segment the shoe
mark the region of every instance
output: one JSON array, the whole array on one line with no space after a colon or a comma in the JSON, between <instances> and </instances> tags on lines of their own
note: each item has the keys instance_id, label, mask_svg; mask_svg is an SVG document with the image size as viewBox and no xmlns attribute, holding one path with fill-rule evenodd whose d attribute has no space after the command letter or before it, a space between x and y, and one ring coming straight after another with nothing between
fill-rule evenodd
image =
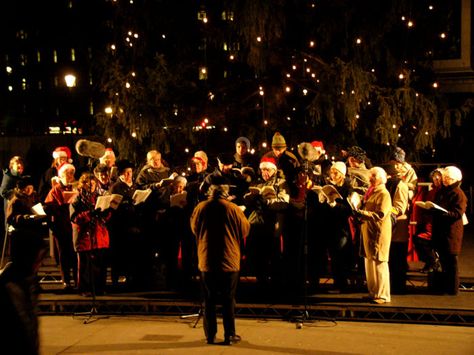
<instances>
[{"instance_id":1,"label":"shoe","mask_svg":"<svg viewBox=\"0 0 474 355\"><path fill-rule=\"evenodd\" d=\"M215 338L213 337L211 338L207 338L207 344L214 344L215 342Z\"/></svg>"},{"instance_id":2,"label":"shoe","mask_svg":"<svg viewBox=\"0 0 474 355\"><path fill-rule=\"evenodd\" d=\"M241 337L238 335L232 335L234 336L226 337L224 341L224 345L231 345L236 344L240 342L241 342Z\"/></svg>"},{"instance_id":3,"label":"shoe","mask_svg":"<svg viewBox=\"0 0 474 355\"><path fill-rule=\"evenodd\" d=\"M379 298L375 298L377 299L373 299L372 302L372 303L379 304L383 304L388 303L385 299Z\"/></svg>"}]
</instances>

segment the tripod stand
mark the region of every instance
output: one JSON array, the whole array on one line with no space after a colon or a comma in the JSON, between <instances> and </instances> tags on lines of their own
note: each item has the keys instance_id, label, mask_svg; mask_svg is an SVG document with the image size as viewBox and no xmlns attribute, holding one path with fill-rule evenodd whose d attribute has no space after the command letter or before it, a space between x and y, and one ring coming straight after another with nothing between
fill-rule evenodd
<instances>
[{"instance_id":1,"label":"tripod stand","mask_svg":"<svg viewBox=\"0 0 474 355\"><path fill-rule=\"evenodd\" d=\"M300 316L294 318L296 325L296 329L301 329L305 323L310 321L308 298L308 285L309 281L308 278L309 274L308 269L308 261L309 249L308 236L309 232L308 225L308 195L306 189L308 174L310 167L310 162L307 158L304 161L304 177L305 181L301 184L301 188L305 189L304 199L303 214L303 227L301 233L301 240L303 256L303 310Z\"/></svg>"},{"instance_id":2,"label":"tripod stand","mask_svg":"<svg viewBox=\"0 0 474 355\"><path fill-rule=\"evenodd\" d=\"M192 327L192 328L196 328L199 322L203 315L203 305L201 301L200 307L198 313L189 314L180 316L180 319L196 318L196 319Z\"/></svg>"},{"instance_id":3,"label":"tripod stand","mask_svg":"<svg viewBox=\"0 0 474 355\"><path fill-rule=\"evenodd\" d=\"M89 286L91 291L92 303L90 311L75 314L74 316L85 316L83 323L86 324L99 320L96 316L98 315L97 301L96 298L97 293L96 286L96 276L95 278L96 269L99 268L99 274L102 283L103 273L103 259L101 253L102 249L99 249L98 236L100 219L100 210L95 210L93 194L96 192L96 183L91 172L81 176L80 183L88 185L89 190L81 190L77 203L79 206L86 207L85 212L88 212L88 219L83 222L85 224L76 232L79 234L84 233L82 243L85 245L83 250L78 252L78 258L79 262L78 269L78 280L81 280L81 276L86 270ZM89 168L92 170L91 158L89 161ZM76 211L73 212L72 219L76 215ZM78 215L85 211L78 210ZM87 244L89 244L89 249L87 249ZM83 227L84 231L80 232ZM84 188L83 184L80 188Z\"/></svg>"}]
</instances>

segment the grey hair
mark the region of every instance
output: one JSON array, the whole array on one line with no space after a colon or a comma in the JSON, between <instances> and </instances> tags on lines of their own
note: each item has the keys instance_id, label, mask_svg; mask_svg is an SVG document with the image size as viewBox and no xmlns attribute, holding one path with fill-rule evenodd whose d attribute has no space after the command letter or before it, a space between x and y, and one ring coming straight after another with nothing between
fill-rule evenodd
<instances>
[{"instance_id":1,"label":"grey hair","mask_svg":"<svg viewBox=\"0 0 474 355\"><path fill-rule=\"evenodd\" d=\"M379 167L374 167L369 170L369 171L372 175L373 174L376 179L381 181L384 184L386 184L387 180L387 174L385 170L383 168Z\"/></svg>"}]
</instances>

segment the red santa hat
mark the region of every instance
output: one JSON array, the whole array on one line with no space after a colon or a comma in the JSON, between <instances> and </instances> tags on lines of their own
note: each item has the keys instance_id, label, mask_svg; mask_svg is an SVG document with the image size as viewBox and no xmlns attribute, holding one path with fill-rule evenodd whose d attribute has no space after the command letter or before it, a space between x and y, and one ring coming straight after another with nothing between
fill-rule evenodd
<instances>
[{"instance_id":1,"label":"red santa hat","mask_svg":"<svg viewBox=\"0 0 474 355\"><path fill-rule=\"evenodd\" d=\"M71 151L68 147L64 146L63 146L55 148L52 154L53 158L56 159L62 157L67 158L68 163L72 163L72 156Z\"/></svg>"},{"instance_id":2,"label":"red santa hat","mask_svg":"<svg viewBox=\"0 0 474 355\"><path fill-rule=\"evenodd\" d=\"M311 144L316 150L320 152L320 154L324 154L325 152L324 146L322 141L312 141Z\"/></svg>"},{"instance_id":3,"label":"red santa hat","mask_svg":"<svg viewBox=\"0 0 474 355\"><path fill-rule=\"evenodd\" d=\"M75 171L75 166L69 163L63 163L58 169L58 177L62 178L61 177L66 171L67 170L71 170Z\"/></svg>"},{"instance_id":4,"label":"red santa hat","mask_svg":"<svg viewBox=\"0 0 474 355\"><path fill-rule=\"evenodd\" d=\"M262 157L259 167L262 169L264 168L277 170L277 167L275 158L271 157Z\"/></svg>"}]
</instances>

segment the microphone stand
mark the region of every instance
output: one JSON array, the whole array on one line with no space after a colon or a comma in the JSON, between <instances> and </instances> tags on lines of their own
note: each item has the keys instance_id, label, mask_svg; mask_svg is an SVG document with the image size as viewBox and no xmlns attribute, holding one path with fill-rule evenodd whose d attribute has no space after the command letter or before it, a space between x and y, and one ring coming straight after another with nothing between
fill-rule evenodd
<instances>
[{"instance_id":1,"label":"microphone stand","mask_svg":"<svg viewBox=\"0 0 474 355\"><path fill-rule=\"evenodd\" d=\"M90 311L86 312L81 312L73 314L73 318L77 316L81 317L85 317L82 324L88 324L92 323L101 319L106 319L110 317L104 316L99 317L99 313L97 305L95 282L92 259L96 255L94 247L97 243L94 233L90 233L91 243L91 247L90 254L87 258L87 265L89 273L89 281L91 288L91 307ZM88 166L91 179L93 178L93 158L89 156L88 161ZM89 211L91 215L94 210L94 206L90 204ZM91 197L92 195L92 185L90 182L89 187L89 191ZM92 220L88 223L93 224Z\"/></svg>"},{"instance_id":2,"label":"microphone stand","mask_svg":"<svg viewBox=\"0 0 474 355\"><path fill-rule=\"evenodd\" d=\"M301 329L305 323L310 323L312 322L311 318L309 314L308 293L308 248L309 250L308 241L308 206L307 191L305 191L304 205L303 224L302 236L303 252L303 310L299 317L295 317L294 320L296 324L296 329ZM310 160L306 159L304 161L304 172L306 177L308 176ZM306 189L306 185L304 188Z\"/></svg>"}]
</instances>

